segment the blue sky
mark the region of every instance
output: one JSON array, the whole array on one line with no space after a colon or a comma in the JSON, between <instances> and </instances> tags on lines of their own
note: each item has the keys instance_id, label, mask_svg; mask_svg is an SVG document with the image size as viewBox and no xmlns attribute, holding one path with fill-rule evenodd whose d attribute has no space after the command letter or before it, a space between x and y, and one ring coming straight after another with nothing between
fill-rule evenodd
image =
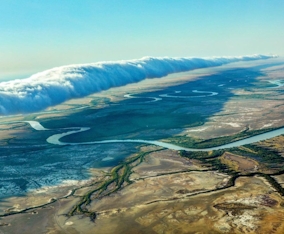
<instances>
[{"instance_id":1,"label":"blue sky","mask_svg":"<svg viewBox=\"0 0 284 234\"><path fill-rule=\"evenodd\" d=\"M6 79L12 77L23 77L42 70L57 66L76 63L85 63L108 60L114 60L138 58L145 56L172 56L176 57L189 56L214 56L256 54L254 53L284 55L284 0L165 0L161 1L145 0L62 0L0 0L0 79Z\"/></svg>"}]
</instances>

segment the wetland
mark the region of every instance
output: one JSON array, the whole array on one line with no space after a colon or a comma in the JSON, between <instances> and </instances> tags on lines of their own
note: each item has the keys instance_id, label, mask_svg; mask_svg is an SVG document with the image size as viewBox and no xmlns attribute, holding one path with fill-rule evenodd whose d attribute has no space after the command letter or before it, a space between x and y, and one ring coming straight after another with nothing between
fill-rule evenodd
<instances>
[{"instance_id":1,"label":"wetland","mask_svg":"<svg viewBox=\"0 0 284 234\"><path fill-rule=\"evenodd\" d=\"M2 117L0 141L1 146L0 219L0 233L114 233L283 233L284 229L283 175L284 171L283 127L284 99L282 82L284 67L282 60L238 63L212 69L203 69L145 81L91 95L86 98L71 100L41 113Z\"/></svg>"}]
</instances>

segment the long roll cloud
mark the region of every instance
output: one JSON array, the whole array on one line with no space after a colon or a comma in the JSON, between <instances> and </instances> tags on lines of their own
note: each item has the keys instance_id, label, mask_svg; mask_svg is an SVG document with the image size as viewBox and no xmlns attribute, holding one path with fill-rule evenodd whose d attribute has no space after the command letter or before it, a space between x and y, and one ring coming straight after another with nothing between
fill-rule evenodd
<instances>
[{"instance_id":1,"label":"long roll cloud","mask_svg":"<svg viewBox=\"0 0 284 234\"><path fill-rule=\"evenodd\" d=\"M147 78L156 78L165 76L171 73L187 71L199 68L203 68L217 66L233 62L242 61L247 61L270 58L275 56L256 55L251 56L235 57L217 57L204 59L202 58L160 58L146 57L141 59L113 62L103 62L80 65L73 65L58 67L35 74L28 78L9 81L0 83L0 114L4 115L34 112L43 110L48 107L56 105L73 98L79 98L114 87L121 86L131 83L138 82Z\"/></svg>"}]
</instances>

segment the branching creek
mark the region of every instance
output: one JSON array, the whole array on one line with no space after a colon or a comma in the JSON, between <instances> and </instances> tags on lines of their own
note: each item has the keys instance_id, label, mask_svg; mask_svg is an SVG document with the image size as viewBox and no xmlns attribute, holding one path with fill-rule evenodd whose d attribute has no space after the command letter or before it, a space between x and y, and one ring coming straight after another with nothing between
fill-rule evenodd
<instances>
[{"instance_id":1,"label":"branching creek","mask_svg":"<svg viewBox=\"0 0 284 234\"><path fill-rule=\"evenodd\" d=\"M80 201L65 215L69 217L76 215L83 215L89 217L91 221L95 222L96 216L99 212L88 210L88 205L95 199L100 199L117 191L130 184L135 183L136 182L129 179L133 168L140 164L148 154L164 149L164 148L181 151L191 152L202 151L210 151L223 149L240 146L264 140L284 134L284 128L282 128L250 137L227 144L215 147L203 149L195 149L187 148L159 141L152 141L128 139L129 140L111 140L88 142L75 143L67 142L62 142L61 139L65 136L89 130L90 128L86 127L82 128L73 127L75 128L62 128L62 130L67 130L66 132L49 136L46 141L51 144L60 145L73 145L96 144L122 142L127 143L131 142L156 145L162 147L162 149L145 152L141 152L136 155L126 159L120 164L114 167L105 177L102 181L98 181L75 188L66 195L60 198L52 199L48 202L41 205L29 207L19 211L10 211L0 216L1 217L32 212L37 209L46 207L60 200L72 197L81 197ZM178 197L173 197L168 199L154 200L145 204L149 204L164 201L170 201L194 196L207 193L215 192L235 186L235 181L240 177L249 177L258 176L262 177L282 196L284 196L284 190L282 187L272 176L284 174L284 169L275 173L267 174L259 172L255 172L247 174L242 174L238 172L230 174L231 177L225 186L209 190L198 191ZM51 131L52 129L46 128L36 121L24 121L37 131ZM155 176L162 176L170 174L186 173L192 171L218 171L218 169L212 167L212 169L196 170L185 170L159 174ZM90 190L81 196L75 194L76 191L83 188L90 188ZM211 158L221 157L218 155Z\"/></svg>"}]
</instances>

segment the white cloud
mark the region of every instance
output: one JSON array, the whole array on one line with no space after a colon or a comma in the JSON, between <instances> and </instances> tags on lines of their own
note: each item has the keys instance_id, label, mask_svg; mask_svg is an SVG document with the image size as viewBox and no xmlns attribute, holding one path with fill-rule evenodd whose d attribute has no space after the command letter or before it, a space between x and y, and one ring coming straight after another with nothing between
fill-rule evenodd
<instances>
[{"instance_id":1,"label":"white cloud","mask_svg":"<svg viewBox=\"0 0 284 234\"><path fill-rule=\"evenodd\" d=\"M178 72L187 71L199 68L211 67L238 61L246 61L270 58L274 56L254 55L253 56L235 57L217 57L204 59L202 58L158 58L146 57L141 59L113 62L103 62L80 65L72 65L54 68L35 74L28 78L19 80L14 80L0 83L0 114L7 114L26 113L39 111L51 106L56 105L70 99L75 98L83 97L93 93L108 89L112 87L121 86L131 83L138 82L147 78L162 77L168 74Z\"/></svg>"}]
</instances>

